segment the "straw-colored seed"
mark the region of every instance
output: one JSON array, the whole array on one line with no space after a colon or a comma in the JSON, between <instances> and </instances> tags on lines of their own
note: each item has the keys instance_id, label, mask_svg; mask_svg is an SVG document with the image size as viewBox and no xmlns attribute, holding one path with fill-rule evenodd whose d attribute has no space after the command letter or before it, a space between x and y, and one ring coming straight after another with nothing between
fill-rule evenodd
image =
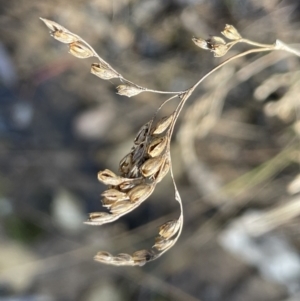
<instances>
[{"instance_id":1,"label":"straw-colored seed","mask_svg":"<svg viewBox=\"0 0 300 301\"><path fill-rule=\"evenodd\" d=\"M103 64L97 63L93 63L91 66L91 73L97 76L102 79L107 80L114 78L118 78L119 76L117 73L108 66Z\"/></svg>"},{"instance_id":2,"label":"straw-colored seed","mask_svg":"<svg viewBox=\"0 0 300 301\"><path fill-rule=\"evenodd\" d=\"M149 177L157 173L161 167L165 159L162 157L154 157L156 158L151 158L146 161L143 164L140 169L141 173L146 177Z\"/></svg>"},{"instance_id":3,"label":"straw-colored seed","mask_svg":"<svg viewBox=\"0 0 300 301\"><path fill-rule=\"evenodd\" d=\"M125 96L130 97L134 96L142 92L143 92L143 90L136 86L128 85L119 85L117 88L117 94Z\"/></svg>"},{"instance_id":4,"label":"straw-colored seed","mask_svg":"<svg viewBox=\"0 0 300 301\"><path fill-rule=\"evenodd\" d=\"M106 212L94 212L89 214L89 218L85 223L85 224L94 225L101 225L105 223L110 222L114 217L113 215Z\"/></svg>"},{"instance_id":5,"label":"straw-colored seed","mask_svg":"<svg viewBox=\"0 0 300 301\"><path fill-rule=\"evenodd\" d=\"M168 158L167 158L162 165L160 169L155 176L156 180L156 183L159 183L166 175L169 171L170 167L170 162Z\"/></svg>"},{"instance_id":6,"label":"straw-colored seed","mask_svg":"<svg viewBox=\"0 0 300 301\"><path fill-rule=\"evenodd\" d=\"M111 255L110 253L105 251L100 251L102 252L98 252L97 254L94 258L94 259L103 263L110 263L113 259L112 253Z\"/></svg>"},{"instance_id":7,"label":"straw-colored seed","mask_svg":"<svg viewBox=\"0 0 300 301\"><path fill-rule=\"evenodd\" d=\"M116 186L120 184L125 181L125 179L121 177L118 176L114 173L108 169L103 170L105 171L100 171L98 174L98 180L105 184L106 185L111 185Z\"/></svg>"},{"instance_id":8,"label":"straw-colored seed","mask_svg":"<svg viewBox=\"0 0 300 301\"><path fill-rule=\"evenodd\" d=\"M146 250L141 250L134 252L132 255L132 257L135 263L136 263L140 266L144 265L146 262L152 259L154 254L150 251Z\"/></svg>"},{"instance_id":9,"label":"straw-colored seed","mask_svg":"<svg viewBox=\"0 0 300 301\"><path fill-rule=\"evenodd\" d=\"M154 246L157 250L162 251L170 247L174 242L173 240L169 240L164 238L160 236L159 236L157 237L156 237Z\"/></svg>"},{"instance_id":10,"label":"straw-colored seed","mask_svg":"<svg viewBox=\"0 0 300 301\"><path fill-rule=\"evenodd\" d=\"M60 30L57 30L51 33L52 37L59 41L63 43L69 44L77 41L79 39L72 34L71 33Z\"/></svg>"},{"instance_id":11,"label":"straw-colored seed","mask_svg":"<svg viewBox=\"0 0 300 301\"><path fill-rule=\"evenodd\" d=\"M173 119L173 113L172 115L164 117L158 122L157 123L154 128L153 133L154 134L160 134L164 132L169 126L171 123Z\"/></svg>"},{"instance_id":12,"label":"straw-colored seed","mask_svg":"<svg viewBox=\"0 0 300 301\"><path fill-rule=\"evenodd\" d=\"M159 234L163 237L167 239L168 239L175 235L178 231L180 227L180 223L179 220L170 220L159 227Z\"/></svg>"},{"instance_id":13,"label":"straw-colored seed","mask_svg":"<svg viewBox=\"0 0 300 301\"><path fill-rule=\"evenodd\" d=\"M116 189L109 189L105 191L101 194L101 195L109 200L114 201L122 201L128 199L128 195L127 194Z\"/></svg>"},{"instance_id":14,"label":"straw-colored seed","mask_svg":"<svg viewBox=\"0 0 300 301\"><path fill-rule=\"evenodd\" d=\"M84 59L90 57L91 57L94 55L92 50L84 44L82 42L78 41L77 42L71 43L69 46L69 52L73 55L78 58Z\"/></svg>"},{"instance_id":15,"label":"straw-colored seed","mask_svg":"<svg viewBox=\"0 0 300 301\"><path fill-rule=\"evenodd\" d=\"M113 204L112 205L110 209L113 214L119 214L124 213L132 209L133 205L130 201L120 201Z\"/></svg>"},{"instance_id":16,"label":"straw-colored seed","mask_svg":"<svg viewBox=\"0 0 300 301\"><path fill-rule=\"evenodd\" d=\"M152 157L156 157L160 155L164 150L168 142L168 137L166 136L164 137L159 137L152 140L148 147L147 151L148 155Z\"/></svg>"},{"instance_id":17,"label":"straw-colored seed","mask_svg":"<svg viewBox=\"0 0 300 301\"><path fill-rule=\"evenodd\" d=\"M132 203L141 202L148 198L153 191L154 190L154 186L149 184L141 184L131 189L128 193L129 198Z\"/></svg>"}]
</instances>

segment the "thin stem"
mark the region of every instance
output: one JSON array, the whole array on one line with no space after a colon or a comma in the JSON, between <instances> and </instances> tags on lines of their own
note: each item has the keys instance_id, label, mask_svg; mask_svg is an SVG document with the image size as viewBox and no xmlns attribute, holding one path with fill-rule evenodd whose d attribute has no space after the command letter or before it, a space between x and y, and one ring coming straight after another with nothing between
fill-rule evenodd
<instances>
[{"instance_id":1,"label":"thin stem","mask_svg":"<svg viewBox=\"0 0 300 301\"><path fill-rule=\"evenodd\" d=\"M244 43L255 46L263 48L273 48L273 49L275 48L275 44L264 44L260 43L247 39L241 38L243 39L238 40L239 42Z\"/></svg>"}]
</instances>

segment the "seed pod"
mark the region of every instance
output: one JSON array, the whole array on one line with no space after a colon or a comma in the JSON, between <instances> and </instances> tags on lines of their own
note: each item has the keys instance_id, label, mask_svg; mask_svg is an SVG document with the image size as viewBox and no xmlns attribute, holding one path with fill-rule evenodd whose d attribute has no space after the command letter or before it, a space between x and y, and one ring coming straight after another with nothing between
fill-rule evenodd
<instances>
[{"instance_id":1,"label":"seed pod","mask_svg":"<svg viewBox=\"0 0 300 301\"><path fill-rule=\"evenodd\" d=\"M197 46L205 50L209 50L210 49L209 45L206 40L202 39L203 38L198 38L194 37L193 39L192 37L192 40L196 45Z\"/></svg>"},{"instance_id":2,"label":"seed pod","mask_svg":"<svg viewBox=\"0 0 300 301\"><path fill-rule=\"evenodd\" d=\"M149 127L151 122L148 122L142 126L138 132L138 134L137 134L135 139L134 140L134 144L138 145L139 144L144 141L145 141L146 138L148 133L149 133Z\"/></svg>"},{"instance_id":3,"label":"seed pod","mask_svg":"<svg viewBox=\"0 0 300 301\"><path fill-rule=\"evenodd\" d=\"M91 66L91 73L101 78L101 79L108 80L114 78L118 78L119 76L118 74L107 65L105 65L101 63L93 63Z\"/></svg>"},{"instance_id":4,"label":"seed pod","mask_svg":"<svg viewBox=\"0 0 300 301\"><path fill-rule=\"evenodd\" d=\"M110 253L105 251L100 251L102 252L98 252L96 256L95 255L94 260L99 261L103 263L110 263L113 259L112 253L111 255Z\"/></svg>"},{"instance_id":5,"label":"seed pod","mask_svg":"<svg viewBox=\"0 0 300 301\"><path fill-rule=\"evenodd\" d=\"M127 155L120 161L119 166L120 172L121 172L126 175L131 170L132 166L132 155L131 153Z\"/></svg>"},{"instance_id":6,"label":"seed pod","mask_svg":"<svg viewBox=\"0 0 300 301\"><path fill-rule=\"evenodd\" d=\"M163 237L167 239L168 239L175 235L178 231L180 227L180 223L179 220L171 220L163 224L159 227L159 234Z\"/></svg>"},{"instance_id":7,"label":"seed pod","mask_svg":"<svg viewBox=\"0 0 300 301\"><path fill-rule=\"evenodd\" d=\"M134 262L132 256L128 254L124 253L121 253L117 255L113 258L114 264L119 265L134 265Z\"/></svg>"},{"instance_id":8,"label":"seed pod","mask_svg":"<svg viewBox=\"0 0 300 301\"><path fill-rule=\"evenodd\" d=\"M169 171L170 167L170 162L168 157L162 165L160 169L157 173L155 177L156 179L156 183L159 183L166 175Z\"/></svg>"},{"instance_id":9,"label":"seed pod","mask_svg":"<svg viewBox=\"0 0 300 301\"><path fill-rule=\"evenodd\" d=\"M42 20L49 29L53 32L59 30L66 31L66 29L62 26L55 22L44 18L40 18L40 20Z\"/></svg>"},{"instance_id":10,"label":"seed pod","mask_svg":"<svg viewBox=\"0 0 300 301\"><path fill-rule=\"evenodd\" d=\"M91 57L94 55L92 50L87 46L83 43L79 41L75 42L74 42L69 45L69 52L73 55L78 58L84 59L90 57Z\"/></svg>"},{"instance_id":11,"label":"seed pod","mask_svg":"<svg viewBox=\"0 0 300 301\"><path fill-rule=\"evenodd\" d=\"M117 94L125 96L130 97L134 96L144 91L140 88L136 86L130 85L119 85L117 88Z\"/></svg>"},{"instance_id":12,"label":"seed pod","mask_svg":"<svg viewBox=\"0 0 300 301\"><path fill-rule=\"evenodd\" d=\"M242 38L241 36L234 26L227 24L226 25L224 29L225 30L221 32L225 37L231 40L238 40Z\"/></svg>"},{"instance_id":13,"label":"seed pod","mask_svg":"<svg viewBox=\"0 0 300 301\"><path fill-rule=\"evenodd\" d=\"M158 171L161 167L165 159L165 158L161 156L159 157L151 158L144 162L140 169L140 170L144 177L149 177L153 175L158 172Z\"/></svg>"},{"instance_id":14,"label":"seed pod","mask_svg":"<svg viewBox=\"0 0 300 301\"><path fill-rule=\"evenodd\" d=\"M127 194L116 189L109 189L105 191L101 194L101 195L109 200L118 202L121 201L129 199Z\"/></svg>"},{"instance_id":15,"label":"seed pod","mask_svg":"<svg viewBox=\"0 0 300 301\"><path fill-rule=\"evenodd\" d=\"M109 208L117 201L113 200L110 200L106 198L103 198L101 201L103 206L107 208Z\"/></svg>"},{"instance_id":16,"label":"seed pod","mask_svg":"<svg viewBox=\"0 0 300 301\"><path fill-rule=\"evenodd\" d=\"M108 169L103 170L105 171L100 171L98 174L98 180L105 184L106 185L111 185L116 186L123 182L124 180L125 179L118 176L114 173Z\"/></svg>"},{"instance_id":17,"label":"seed pod","mask_svg":"<svg viewBox=\"0 0 300 301\"><path fill-rule=\"evenodd\" d=\"M156 157L158 156L162 153L166 146L168 142L168 137L166 136L164 137L159 137L152 140L148 147L147 151L148 155L152 157Z\"/></svg>"},{"instance_id":18,"label":"seed pod","mask_svg":"<svg viewBox=\"0 0 300 301\"><path fill-rule=\"evenodd\" d=\"M89 214L89 218L85 223L85 224L94 225L101 225L103 224L111 221L114 220L115 217L113 215L106 212L94 212Z\"/></svg>"},{"instance_id":19,"label":"seed pod","mask_svg":"<svg viewBox=\"0 0 300 301\"><path fill-rule=\"evenodd\" d=\"M154 186L149 184L142 184L133 188L128 192L128 196L129 196L131 202L134 203L139 202L139 203L144 201L145 200L150 196L154 189Z\"/></svg>"},{"instance_id":20,"label":"seed pod","mask_svg":"<svg viewBox=\"0 0 300 301\"><path fill-rule=\"evenodd\" d=\"M71 33L60 30L57 30L53 32L52 31L51 36L54 38L59 41L63 43L69 44L77 41L79 39L76 37Z\"/></svg>"},{"instance_id":21,"label":"seed pod","mask_svg":"<svg viewBox=\"0 0 300 301\"><path fill-rule=\"evenodd\" d=\"M129 201L120 201L113 204L112 205L110 209L113 214L119 214L124 213L128 211L133 208L133 204Z\"/></svg>"},{"instance_id":22,"label":"seed pod","mask_svg":"<svg viewBox=\"0 0 300 301\"><path fill-rule=\"evenodd\" d=\"M150 251L146 250L141 250L134 252L132 255L132 257L134 261L134 263L138 264L139 266L143 266L146 262L151 260L154 256L154 253Z\"/></svg>"},{"instance_id":23,"label":"seed pod","mask_svg":"<svg viewBox=\"0 0 300 301\"><path fill-rule=\"evenodd\" d=\"M159 236L157 237L156 237L154 246L157 250L162 251L170 247L174 242L173 240L169 240L164 238L160 236Z\"/></svg>"},{"instance_id":24,"label":"seed pod","mask_svg":"<svg viewBox=\"0 0 300 301\"><path fill-rule=\"evenodd\" d=\"M164 117L155 125L153 132L153 134L160 134L162 133L168 128L172 121L174 116L174 114L172 114L172 115Z\"/></svg>"}]
</instances>

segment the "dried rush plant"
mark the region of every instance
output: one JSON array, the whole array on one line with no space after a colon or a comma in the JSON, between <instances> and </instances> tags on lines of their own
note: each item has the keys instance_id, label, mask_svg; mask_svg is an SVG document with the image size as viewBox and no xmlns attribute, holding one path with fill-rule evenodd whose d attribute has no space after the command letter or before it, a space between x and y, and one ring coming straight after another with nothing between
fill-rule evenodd
<instances>
[{"instance_id":1,"label":"dried rush plant","mask_svg":"<svg viewBox=\"0 0 300 301\"><path fill-rule=\"evenodd\" d=\"M112 67L109 63L99 56L91 46L80 37L55 22L41 18L49 29L52 37L69 46L69 52L76 57L83 59L94 57L99 61L91 65L91 73L105 80L116 79L122 83L116 87L118 95L131 97L143 92L147 92L173 95L158 108L152 119L146 122L141 128L137 134L130 152L119 162L119 175L107 169L98 172L98 179L108 187L102 194L102 203L104 207L108 208L109 212L96 212L90 213L89 218L85 223L89 225L100 225L112 222L135 209L145 201L153 192L156 186L166 175L170 171L175 191L175 198L180 206L180 215L178 219L170 220L160 226L158 235L152 248L148 250L139 250L131 254L121 253L115 256L105 251L101 251L95 256L95 260L107 264L122 266L142 266L147 262L155 260L170 249L177 241L181 233L183 225L183 217L182 202L174 178L172 168L172 162L170 154L170 143L174 127L183 107L196 88L204 79L223 66L234 60L249 54L268 51L283 50L300 57L300 52L277 39L274 44L262 44L243 38L237 30L231 25L226 25L222 33L229 42L220 37L214 36L209 39L193 38L193 42L200 48L213 52L215 57L222 57L234 46L239 43L246 43L254 48L230 57L213 69L200 79L191 87L185 90L176 92L152 90L138 85L130 81ZM157 121L157 114L166 103L176 97L180 102L173 113Z\"/></svg>"}]
</instances>

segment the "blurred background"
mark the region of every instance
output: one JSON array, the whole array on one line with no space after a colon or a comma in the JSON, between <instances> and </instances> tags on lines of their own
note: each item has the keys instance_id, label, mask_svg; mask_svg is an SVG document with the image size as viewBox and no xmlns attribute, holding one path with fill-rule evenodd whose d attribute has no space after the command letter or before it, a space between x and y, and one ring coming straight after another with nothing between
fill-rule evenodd
<instances>
[{"instance_id":1,"label":"blurred background","mask_svg":"<svg viewBox=\"0 0 300 301\"><path fill-rule=\"evenodd\" d=\"M281 52L254 54L230 63L203 82L187 103L175 131L171 148L176 181L183 200L185 220L182 236L174 247L159 259L142 267L120 267L106 266L92 260L98 250L130 253L153 245L158 226L180 213L169 175L160 183L151 198L133 212L114 223L99 227L84 226L88 212L101 211L100 194L106 188L97 181L97 171L107 168L117 171L119 160L128 153L138 129L151 118L166 96L144 93L130 99L115 94L115 82L103 81L88 72L93 59L80 60L70 55L66 46L51 38L39 16L58 22L90 43L100 55L127 78L147 88L176 91L188 88L212 68L231 55L249 48L245 45L239 45L223 58L214 58L212 54L197 48L191 40L193 36L205 38L220 34L226 24L233 24L244 37L263 43L273 43L277 38L300 49L300 4L298 0L215 0L211 1L195 0L75 0L71 1L1 0L0 29L0 294L0 301L101 301L141 300L228 301L300 301L300 196L300 140L300 114L299 110L300 80L300 58ZM177 104L176 99L162 110L162 115L170 114Z\"/></svg>"}]
</instances>

